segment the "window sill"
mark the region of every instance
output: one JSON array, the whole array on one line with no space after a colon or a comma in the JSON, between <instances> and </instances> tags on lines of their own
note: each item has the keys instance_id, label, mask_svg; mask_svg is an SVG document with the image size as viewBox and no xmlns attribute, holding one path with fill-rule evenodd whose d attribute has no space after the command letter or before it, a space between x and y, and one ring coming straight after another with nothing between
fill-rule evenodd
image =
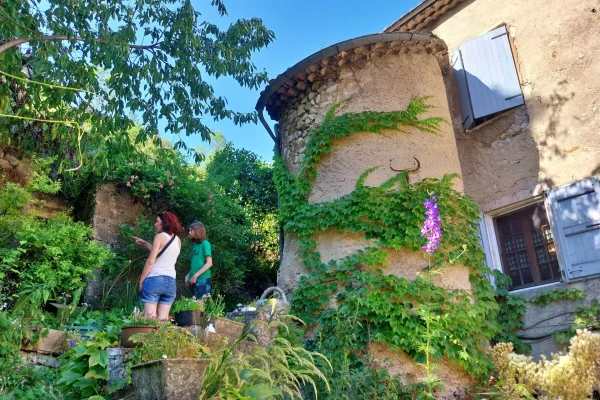
<instances>
[{"instance_id":1,"label":"window sill","mask_svg":"<svg viewBox=\"0 0 600 400\"><path fill-rule=\"evenodd\" d=\"M535 290L543 289L552 287L557 286L565 285L565 283L561 281L556 281L558 282L553 282L545 284L519 289L509 291L509 295L512 294L517 294L526 293Z\"/></svg>"}]
</instances>

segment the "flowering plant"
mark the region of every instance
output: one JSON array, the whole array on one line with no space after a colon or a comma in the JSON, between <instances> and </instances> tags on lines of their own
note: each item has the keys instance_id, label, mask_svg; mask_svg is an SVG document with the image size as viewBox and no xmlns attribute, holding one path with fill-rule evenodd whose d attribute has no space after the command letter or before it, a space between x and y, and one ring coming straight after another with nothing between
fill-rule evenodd
<instances>
[{"instance_id":1,"label":"flowering plant","mask_svg":"<svg viewBox=\"0 0 600 400\"><path fill-rule=\"evenodd\" d=\"M174 303L172 308L172 312L175 313L183 311L199 311L200 307L195 297L187 298L189 297L181 297Z\"/></svg>"},{"instance_id":2,"label":"flowering plant","mask_svg":"<svg viewBox=\"0 0 600 400\"><path fill-rule=\"evenodd\" d=\"M427 217L421 229L421 236L427 238L427 244L422 247L427 253L433 253L438 247L442 236L441 221L439 215L439 207L437 203L437 196L432 196L423 203L426 209L425 215Z\"/></svg>"}]
</instances>

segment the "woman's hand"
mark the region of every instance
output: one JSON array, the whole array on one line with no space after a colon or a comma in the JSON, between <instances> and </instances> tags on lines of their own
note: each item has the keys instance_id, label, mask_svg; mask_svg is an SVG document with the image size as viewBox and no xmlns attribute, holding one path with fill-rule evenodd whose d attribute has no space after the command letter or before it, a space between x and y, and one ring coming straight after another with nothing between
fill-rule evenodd
<instances>
[{"instance_id":1,"label":"woman's hand","mask_svg":"<svg viewBox=\"0 0 600 400\"><path fill-rule=\"evenodd\" d=\"M143 285L143 282L145 281L141 280L140 280L138 289L138 293L141 293Z\"/></svg>"},{"instance_id":2,"label":"woman's hand","mask_svg":"<svg viewBox=\"0 0 600 400\"><path fill-rule=\"evenodd\" d=\"M195 284L197 279L197 277L198 276L194 275L189 279L189 283L191 284Z\"/></svg>"},{"instance_id":3,"label":"woman's hand","mask_svg":"<svg viewBox=\"0 0 600 400\"><path fill-rule=\"evenodd\" d=\"M135 243L138 245L143 246L145 246L149 243L143 239L142 239L138 237L133 236L133 239L135 239Z\"/></svg>"}]
</instances>

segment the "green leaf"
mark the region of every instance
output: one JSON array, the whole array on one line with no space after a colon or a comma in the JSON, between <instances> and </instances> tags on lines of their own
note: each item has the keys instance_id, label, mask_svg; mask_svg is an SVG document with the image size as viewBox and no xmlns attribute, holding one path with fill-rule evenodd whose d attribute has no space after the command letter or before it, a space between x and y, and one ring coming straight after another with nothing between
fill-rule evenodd
<instances>
[{"instance_id":1,"label":"green leaf","mask_svg":"<svg viewBox=\"0 0 600 400\"><path fill-rule=\"evenodd\" d=\"M108 369L95 365L94 367L90 368L90 370L85 374L84 378L86 378L98 380L108 380L109 376L108 373Z\"/></svg>"}]
</instances>

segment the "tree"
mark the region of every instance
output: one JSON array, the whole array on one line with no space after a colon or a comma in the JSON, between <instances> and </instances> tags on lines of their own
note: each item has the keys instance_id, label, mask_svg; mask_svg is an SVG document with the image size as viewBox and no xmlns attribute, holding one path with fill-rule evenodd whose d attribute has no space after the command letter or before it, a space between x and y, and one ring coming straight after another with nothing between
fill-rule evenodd
<instances>
[{"instance_id":1,"label":"tree","mask_svg":"<svg viewBox=\"0 0 600 400\"><path fill-rule=\"evenodd\" d=\"M51 0L41 3L36 0L2 0L0 4L0 39L0 83L0 114L17 116L24 119L18 124L13 121L0 127L0 136L5 142L18 141L45 150L60 149L77 161L76 143L81 136L108 137L126 133L134 124L131 114L141 116L142 128L139 132L138 141L158 137L160 119L166 122L166 132L178 135L200 134L204 140L210 140L210 130L201 119L206 116L218 119L231 118L238 124L256 121L256 114L236 112L228 109L226 99L215 94L212 86L203 78L207 75L215 77L230 76L242 86L255 89L267 81L266 72L258 70L251 60L252 53L268 45L275 36L256 18L239 20L222 30L202 17L189 0L140 0L124 2L93 0ZM228 14L222 0L210 0L221 16ZM180 139L173 147L188 149ZM99 161L109 164L104 154L98 154ZM22 80L29 74L28 78L43 84L35 84ZM46 121L30 121L28 117ZM64 140L72 144L65 147Z\"/></svg>"}]
</instances>

